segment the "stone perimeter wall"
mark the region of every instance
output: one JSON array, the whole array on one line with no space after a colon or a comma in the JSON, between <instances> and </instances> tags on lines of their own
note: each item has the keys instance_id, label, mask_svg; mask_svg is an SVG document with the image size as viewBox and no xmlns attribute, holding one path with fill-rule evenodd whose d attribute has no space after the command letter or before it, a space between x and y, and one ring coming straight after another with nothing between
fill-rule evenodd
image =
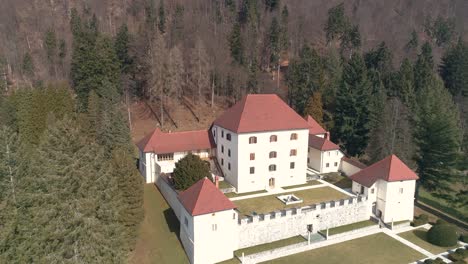
<instances>
[{"instance_id":1,"label":"stone perimeter wall","mask_svg":"<svg viewBox=\"0 0 468 264\"><path fill-rule=\"evenodd\" d=\"M177 217L177 218L180 222L181 205L182 206L180 202L177 197L178 195L177 193L169 184L163 177L157 177L156 184L156 185L167 202L174 212Z\"/></svg>"},{"instance_id":2,"label":"stone perimeter wall","mask_svg":"<svg viewBox=\"0 0 468 264\"><path fill-rule=\"evenodd\" d=\"M353 223L369 219L371 212L371 206L366 197L350 197L352 198L323 203L299 208L292 208L287 210L274 212L267 214L261 214L239 220L239 248L249 247L299 235L303 235L307 233L307 226L312 224L313 233L325 229Z\"/></svg>"}]
</instances>

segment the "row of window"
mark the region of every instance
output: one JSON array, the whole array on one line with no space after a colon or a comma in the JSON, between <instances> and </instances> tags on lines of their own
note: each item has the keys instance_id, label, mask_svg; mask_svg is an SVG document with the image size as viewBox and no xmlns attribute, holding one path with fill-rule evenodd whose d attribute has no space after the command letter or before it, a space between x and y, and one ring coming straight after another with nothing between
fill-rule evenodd
<instances>
[{"instance_id":1,"label":"row of window","mask_svg":"<svg viewBox=\"0 0 468 264\"><path fill-rule=\"evenodd\" d=\"M277 153L276 151L272 151L270 152L269 153L269 158L275 158L277 157ZM291 149L290 152L290 156L297 156L297 149ZM255 160L255 153L250 153L250 160ZM221 153L224 153L224 147L225 146L221 145ZM232 150L228 149L228 157L231 157L231 151Z\"/></svg>"},{"instance_id":2,"label":"row of window","mask_svg":"<svg viewBox=\"0 0 468 264\"><path fill-rule=\"evenodd\" d=\"M269 168L268 166L270 172L276 171L277 169L276 165L275 164L271 164L270 166L269 164ZM295 167L295 162L290 162L290 169L294 169ZM255 167L250 167L250 174L254 174L255 172Z\"/></svg>"},{"instance_id":3,"label":"row of window","mask_svg":"<svg viewBox=\"0 0 468 264\"><path fill-rule=\"evenodd\" d=\"M256 144L257 142L257 137L253 136L251 137L249 137L249 144ZM291 133L290 138L290 140L297 140L298 138L298 134L296 133ZM270 138L270 142L277 142L277 135L271 135ZM230 133L226 133L226 140L231 141L231 135ZM224 138L224 130L222 130L221 133L221 138Z\"/></svg>"}]
</instances>

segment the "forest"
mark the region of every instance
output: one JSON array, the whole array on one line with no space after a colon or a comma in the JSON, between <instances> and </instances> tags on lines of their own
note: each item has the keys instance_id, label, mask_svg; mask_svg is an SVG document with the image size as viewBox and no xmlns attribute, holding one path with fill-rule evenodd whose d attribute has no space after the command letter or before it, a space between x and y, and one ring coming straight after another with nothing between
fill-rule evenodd
<instances>
[{"instance_id":1,"label":"forest","mask_svg":"<svg viewBox=\"0 0 468 264\"><path fill-rule=\"evenodd\" d=\"M418 191L427 192L455 208L467 208L468 134L468 37L466 15L468 4L462 1L372 1L338 1L222 0L170 1L166 0L33 2L7 0L0 3L0 189L0 263L126 262L134 249L138 227L143 218L143 191L142 178L137 170L131 110L135 103L147 103L162 130L174 130L171 114L187 103L204 109L227 108L248 93L277 93L302 116L310 115L331 132L331 138L348 155L368 165L394 153L419 174Z\"/></svg>"}]
</instances>

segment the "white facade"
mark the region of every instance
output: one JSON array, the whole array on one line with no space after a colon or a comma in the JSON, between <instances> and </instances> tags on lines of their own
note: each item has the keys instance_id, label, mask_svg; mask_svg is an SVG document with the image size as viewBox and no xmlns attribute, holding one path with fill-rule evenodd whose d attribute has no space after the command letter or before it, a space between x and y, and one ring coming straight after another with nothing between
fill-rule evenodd
<instances>
[{"instance_id":1,"label":"white facade","mask_svg":"<svg viewBox=\"0 0 468 264\"><path fill-rule=\"evenodd\" d=\"M308 147L308 166L313 169L321 173L338 172L340 168L341 160L344 155L340 150L321 151L312 147Z\"/></svg>"},{"instance_id":2,"label":"white facade","mask_svg":"<svg viewBox=\"0 0 468 264\"><path fill-rule=\"evenodd\" d=\"M414 180L389 182L382 180L378 180L369 188L353 181L352 188L353 193L359 193L369 197L369 201L375 202L373 210L376 215L381 217L382 220L387 223L405 220L412 220L414 213L414 198L416 181Z\"/></svg>"},{"instance_id":3,"label":"white facade","mask_svg":"<svg viewBox=\"0 0 468 264\"><path fill-rule=\"evenodd\" d=\"M238 193L248 192L293 185L302 184L306 182L307 155L308 135L308 129L303 129L276 131L245 133L237 134L221 127L215 125L212 129L212 133L214 137L217 146L216 153L217 160L221 167L226 180L237 189Z\"/></svg>"},{"instance_id":4,"label":"white facade","mask_svg":"<svg viewBox=\"0 0 468 264\"><path fill-rule=\"evenodd\" d=\"M172 173L175 167L175 164L181 159L186 156L190 152L179 152L163 154L157 154L150 152L145 152L139 151L140 160L139 164L139 168L141 173L145 178L145 182L148 183L156 182L158 176L162 173ZM200 156L200 158L205 159L210 157L211 150L196 150L191 152L192 154Z\"/></svg>"},{"instance_id":5,"label":"white facade","mask_svg":"<svg viewBox=\"0 0 468 264\"><path fill-rule=\"evenodd\" d=\"M209 264L216 263L233 258L233 252L238 248L238 214L234 209L195 216L192 217L181 205L180 226L180 237L191 264Z\"/></svg>"}]
</instances>

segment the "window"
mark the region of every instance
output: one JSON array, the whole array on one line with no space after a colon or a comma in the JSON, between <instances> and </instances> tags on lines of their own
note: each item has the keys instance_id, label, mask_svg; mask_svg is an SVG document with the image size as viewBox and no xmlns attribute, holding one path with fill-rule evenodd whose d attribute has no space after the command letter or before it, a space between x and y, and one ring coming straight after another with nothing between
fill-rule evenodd
<instances>
[{"instance_id":1,"label":"window","mask_svg":"<svg viewBox=\"0 0 468 264\"><path fill-rule=\"evenodd\" d=\"M231 152L229 148L228 151L228 157L231 157Z\"/></svg>"},{"instance_id":2,"label":"window","mask_svg":"<svg viewBox=\"0 0 468 264\"><path fill-rule=\"evenodd\" d=\"M339 154L339 151L334 151L336 152L336 156L340 155Z\"/></svg>"},{"instance_id":3,"label":"window","mask_svg":"<svg viewBox=\"0 0 468 264\"><path fill-rule=\"evenodd\" d=\"M174 153L166 153L164 154L158 154L157 157L158 161L161 161L174 160Z\"/></svg>"},{"instance_id":4,"label":"window","mask_svg":"<svg viewBox=\"0 0 468 264\"><path fill-rule=\"evenodd\" d=\"M291 149L290 152L290 156L296 156L297 154L297 150L295 149Z\"/></svg>"},{"instance_id":5,"label":"window","mask_svg":"<svg viewBox=\"0 0 468 264\"><path fill-rule=\"evenodd\" d=\"M275 151L271 151L269 154L269 158L271 159L272 158L276 158L277 156L277 152Z\"/></svg>"},{"instance_id":6,"label":"window","mask_svg":"<svg viewBox=\"0 0 468 264\"><path fill-rule=\"evenodd\" d=\"M231 168L231 164L229 162L228 164L228 168L230 171Z\"/></svg>"},{"instance_id":7,"label":"window","mask_svg":"<svg viewBox=\"0 0 468 264\"><path fill-rule=\"evenodd\" d=\"M307 158L307 163L310 163L310 158Z\"/></svg>"},{"instance_id":8,"label":"window","mask_svg":"<svg viewBox=\"0 0 468 264\"><path fill-rule=\"evenodd\" d=\"M271 135L270 138L270 142L277 142L277 136L275 135Z\"/></svg>"},{"instance_id":9,"label":"window","mask_svg":"<svg viewBox=\"0 0 468 264\"><path fill-rule=\"evenodd\" d=\"M224 159L221 159L221 165L224 165Z\"/></svg>"},{"instance_id":10,"label":"window","mask_svg":"<svg viewBox=\"0 0 468 264\"><path fill-rule=\"evenodd\" d=\"M297 133L292 133L290 137L290 140L297 140L298 138L298 137Z\"/></svg>"},{"instance_id":11,"label":"window","mask_svg":"<svg viewBox=\"0 0 468 264\"><path fill-rule=\"evenodd\" d=\"M331 153L331 152L329 150L327 153L329 157Z\"/></svg>"},{"instance_id":12,"label":"window","mask_svg":"<svg viewBox=\"0 0 468 264\"><path fill-rule=\"evenodd\" d=\"M184 219L184 223L187 228L188 226L188 220L186 216Z\"/></svg>"},{"instance_id":13,"label":"window","mask_svg":"<svg viewBox=\"0 0 468 264\"><path fill-rule=\"evenodd\" d=\"M249 137L249 144L256 144L257 142L257 138L253 136L251 137Z\"/></svg>"},{"instance_id":14,"label":"window","mask_svg":"<svg viewBox=\"0 0 468 264\"><path fill-rule=\"evenodd\" d=\"M237 219L236 218L236 213L233 213L233 220Z\"/></svg>"},{"instance_id":15,"label":"window","mask_svg":"<svg viewBox=\"0 0 468 264\"><path fill-rule=\"evenodd\" d=\"M222 130L221 133L221 137L224 138L224 130Z\"/></svg>"},{"instance_id":16,"label":"window","mask_svg":"<svg viewBox=\"0 0 468 264\"><path fill-rule=\"evenodd\" d=\"M250 167L250 174L254 174L255 172L255 167Z\"/></svg>"},{"instance_id":17,"label":"window","mask_svg":"<svg viewBox=\"0 0 468 264\"><path fill-rule=\"evenodd\" d=\"M229 141L231 141L231 134L229 133L226 134L226 139Z\"/></svg>"},{"instance_id":18,"label":"window","mask_svg":"<svg viewBox=\"0 0 468 264\"><path fill-rule=\"evenodd\" d=\"M334 162L334 167L337 167L338 166L338 162Z\"/></svg>"},{"instance_id":19,"label":"window","mask_svg":"<svg viewBox=\"0 0 468 264\"><path fill-rule=\"evenodd\" d=\"M273 165L269 165L269 171L276 171L276 165L272 164Z\"/></svg>"},{"instance_id":20,"label":"window","mask_svg":"<svg viewBox=\"0 0 468 264\"><path fill-rule=\"evenodd\" d=\"M310 148L308 148L308 153L310 153Z\"/></svg>"},{"instance_id":21,"label":"window","mask_svg":"<svg viewBox=\"0 0 468 264\"><path fill-rule=\"evenodd\" d=\"M255 160L255 153L250 153L250 160Z\"/></svg>"},{"instance_id":22,"label":"window","mask_svg":"<svg viewBox=\"0 0 468 264\"><path fill-rule=\"evenodd\" d=\"M400 188L399 191L400 194L403 194L403 188Z\"/></svg>"},{"instance_id":23,"label":"window","mask_svg":"<svg viewBox=\"0 0 468 264\"><path fill-rule=\"evenodd\" d=\"M294 162L290 162L290 169L294 169L295 167L295 163Z\"/></svg>"},{"instance_id":24,"label":"window","mask_svg":"<svg viewBox=\"0 0 468 264\"><path fill-rule=\"evenodd\" d=\"M329 167L329 163L326 163L326 167L328 168Z\"/></svg>"},{"instance_id":25,"label":"window","mask_svg":"<svg viewBox=\"0 0 468 264\"><path fill-rule=\"evenodd\" d=\"M225 146L221 145L221 153L224 153L224 147Z\"/></svg>"},{"instance_id":26,"label":"window","mask_svg":"<svg viewBox=\"0 0 468 264\"><path fill-rule=\"evenodd\" d=\"M374 194L374 190L375 191L373 187L371 190L371 194Z\"/></svg>"},{"instance_id":27,"label":"window","mask_svg":"<svg viewBox=\"0 0 468 264\"><path fill-rule=\"evenodd\" d=\"M217 224L212 224L212 231L217 231Z\"/></svg>"}]
</instances>

